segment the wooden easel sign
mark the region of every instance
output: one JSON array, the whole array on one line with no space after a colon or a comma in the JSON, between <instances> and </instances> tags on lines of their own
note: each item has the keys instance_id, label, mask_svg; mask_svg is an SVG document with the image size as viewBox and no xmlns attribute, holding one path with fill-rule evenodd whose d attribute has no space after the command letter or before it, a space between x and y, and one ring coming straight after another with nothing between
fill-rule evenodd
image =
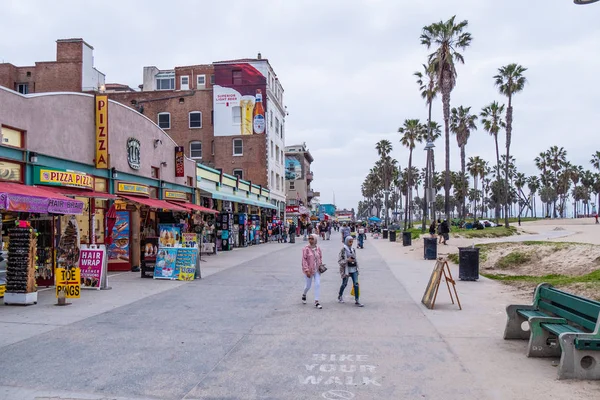
<instances>
[{"instance_id":1,"label":"wooden easel sign","mask_svg":"<svg viewBox=\"0 0 600 400\"><path fill-rule=\"evenodd\" d=\"M422 302L427 308L432 309L434 308L442 276L443 274L448 290L453 305L454 303L454 299L450 285L451 283L460 311L462 309L455 286L455 282L452 276L447 260L442 257L438 258L434 268L422 299Z\"/></svg>"}]
</instances>

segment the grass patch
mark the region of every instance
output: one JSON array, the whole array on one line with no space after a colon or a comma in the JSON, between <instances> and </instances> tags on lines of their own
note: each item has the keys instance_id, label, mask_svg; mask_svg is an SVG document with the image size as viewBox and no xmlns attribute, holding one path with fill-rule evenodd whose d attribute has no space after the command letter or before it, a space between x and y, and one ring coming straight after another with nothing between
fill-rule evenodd
<instances>
[{"instance_id":1,"label":"grass patch","mask_svg":"<svg viewBox=\"0 0 600 400\"><path fill-rule=\"evenodd\" d=\"M419 239L422 234L421 229L419 228L409 228L407 231L411 232L411 236L412 240ZM396 232L397 238L396 240L398 241L402 241L402 237L403 231L401 230L397 230Z\"/></svg>"},{"instance_id":2,"label":"grass patch","mask_svg":"<svg viewBox=\"0 0 600 400\"><path fill-rule=\"evenodd\" d=\"M447 259L455 264L459 264L459 255L456 253L451 253L453 254L448 254L447 258L449 258Z\"/></svg>"},{"instance_id":3,"label":"grass patch","mask_svg":"<svg viewBox=\"0 0 600 400\"><path fill-rule=\"evenodd\" d=\"M514 251L502 257L496 262L495 267L501 269L506 269L515 266L521 265L530 262L532 258L530 254L518 251Z\"/></svg>"},{"instance_id":4,"label":"grass patch","mask_svg":"<svg viewBox=\"0 0 600 400\"><path fill-rule=\"evenodd\" d=\"M504 227L496 227L492 228L486 228L481 230L473 229L467 230L463 229L452 231L465 238L487 238L504 237L511 236L517 234L517 229L513 227L506 228Z\"/></svg>"},{"instance_id":5,"label":"grass patch","mask_svg":"<svg viewBox=\"0 0 600 400\"><path fill-rule=\"evenodd\" d=\"M528 282L537 284L546 282L554 286L567 285L577 283L593 283L598 284L600 280L600 270L596 270L588 274L580 276L569 276L557 274L553 274L541 276L515 275L493 274L482 273L480 274L490 279L501 281L509 282L513 281Z\"/></svg>"}]
</instances>

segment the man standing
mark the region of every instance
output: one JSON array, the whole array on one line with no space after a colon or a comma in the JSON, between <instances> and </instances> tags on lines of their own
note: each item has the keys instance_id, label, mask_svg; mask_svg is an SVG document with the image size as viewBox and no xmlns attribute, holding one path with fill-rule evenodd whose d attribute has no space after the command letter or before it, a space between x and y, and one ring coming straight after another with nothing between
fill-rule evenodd
<instances>
[{"instance_id":1,"label":"man standing","mask_svg":"<svg viewBox=\"0 0 600 400\"><path fill-rule=\"evenodd\" d=\"M342 238L342 242L346 243L345 242L345 240L347 236L350 236L350 229L347 225L347 223L344 223L343 226L340 231L341 233Z\"/></svg>"}]
</instances>

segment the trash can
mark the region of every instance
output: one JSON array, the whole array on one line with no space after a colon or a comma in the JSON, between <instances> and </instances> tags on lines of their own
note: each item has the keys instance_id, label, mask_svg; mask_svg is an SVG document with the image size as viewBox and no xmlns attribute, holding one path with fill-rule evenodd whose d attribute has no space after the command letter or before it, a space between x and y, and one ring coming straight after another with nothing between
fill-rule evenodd
<instances>
[{"instance_id":1,"label":"trash can","mask_svg":"<svg viewBox=\"0 0 600 400\"><path fill-rule=\"evenodd\" d=\"M403 246L410 246L412 243L412 233L409 231L403 231L402 234L403 242Z\"/></svg>"},{"instance_id":2,"label":"trash can","mask_svg":"<svg viewBox=\"0 0 600 400\"><path fill-rule=\"evenodd\" d=\"M425 238L424 239L424 259L427 260L435 260L437 257L437 241L438 239L434 237L427 237Z\"/></svg>"},{"instance_id":3,"label":"trash can","mask_svg":"<svg viewBox=\"0 0 600 400\"><path fill-rule=\"evenodd\" d=\"M383 239L387 239L388 237L388 229L383 229Z\"/></svg>"},{"instance_id":4,"label":"trash can","mask_svg":"<svg viewBox=\"0 0 600 400\"><path fill-rule=\"evenodd\" d=\"M293 244L294 242L295 244L295 239L296 237L295 232L290 232L290 238L289 243Z\"/></svg>"},{"instance_id":5,"label":"trash can","mask_svg":"<svg viewBox=\"0 0 600 400\"><path fill-rule=\"evenodd\" d=\"M390 230L389 233L389 238L390 242L395 242L396 240L396 231L394 230Z\"/></svg>"},{"instance_id":6,"label":"trash can","mask_svg":"<svg viewBox=\"0 0 600 400\"><path fill-rule=\"evenodd\" d=\"M479 279L479 248L475 247L466 247L462 248L459 248L459 279L466 281L474 281Z\"/></svg>"}]
</instances>

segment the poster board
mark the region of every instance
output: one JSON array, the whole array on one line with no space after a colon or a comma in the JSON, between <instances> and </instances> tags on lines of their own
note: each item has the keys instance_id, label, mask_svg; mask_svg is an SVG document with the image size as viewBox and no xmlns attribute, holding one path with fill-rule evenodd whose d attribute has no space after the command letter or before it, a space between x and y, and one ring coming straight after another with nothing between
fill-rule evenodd
<instances>
[{"instance_id":1,"label":"poster board","mask_svg":"<svg viewBox=\"0 0 600 400\"><path fill-rule=\"evenodd\" d=\"M181 233L181 227L173 224L158 224L159 232L159 247L172 247L170 248L180 247Z\"/></svg>"},{"instance_id":2,"label":"poster board","mask_svg":"<svg viewBox=\"0 0 600 400\"><path fill-rule=\"evenodd\" d=\"M80 281L82 289L93 289L100 290L103 276L105 273L106 251L104 246L98 246L90 245L95 247L93 248L82 248L80 254L79 266L81 271Z\"/></svg>"},{"instance_id":3,"label":"poster board","mask_svg":"<svg viewBox=\"0 0 600 400\"><path fill-rule=\"evenodd\" d=\"M421 302L429 309L434 309L435 303L442 277L443 276L447 286L452 304L454 304L454 300L450 284L451 284L460 310L463 310L459 300L455 285L455 281L452 277L450 269L447 260L441 256L437 260L432 272Z\"/></svg>"},{"instance_id":4,"label":"poster board","mask_svg":"<svg viewBox=\"0 0 600 400\"><path fill-rule=\"evenodd\" d=\"M198 248L179 248L177 252L176 267L176 279L181 280L187 281L191 281L195 278L197 262L198 254Z\"/></svg>"},{"instance_id":5,"label":"poster board","mask_svg":"<svg viewBox=\"0 0 600 400\"><path fill-rule=\"evenodd\" d=\"M153 279L178 279L175 277L176 271L176 266L177 250L179 249L173 248L159 248L158 253L156 257L156 264L154 270Z\"/></svg>"}]
</instances>

